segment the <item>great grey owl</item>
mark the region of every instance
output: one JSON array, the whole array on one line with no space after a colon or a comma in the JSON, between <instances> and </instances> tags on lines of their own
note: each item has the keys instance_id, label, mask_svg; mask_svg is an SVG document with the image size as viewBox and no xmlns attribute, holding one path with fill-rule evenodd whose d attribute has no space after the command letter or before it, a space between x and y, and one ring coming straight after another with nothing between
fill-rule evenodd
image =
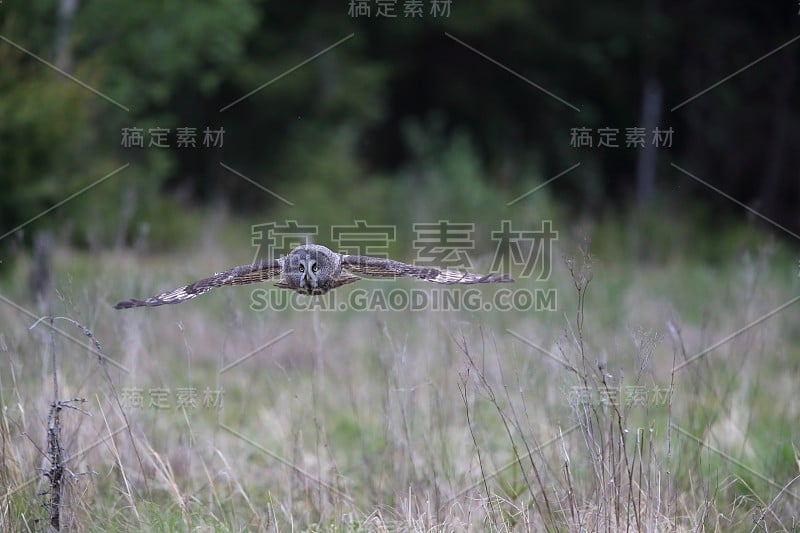
<instances>
[{"instance_id":1,"label":"great grey owl","mask_svg":"<svg viewBox=\"0 0 800 533\"><path fill-rule=\"evenodd\" d=\"M242 265L176 289L141 300L131 299L120 302L115 305L116 310L142 306L156 306L179 303L191 299L217 287L246 284L264 281L280 276L275 286L294 290L304 295L320 295L340 286L358 281L362 277L391 278L402 276L412 277L439 284L464 284L512 282L511 278L505 275L479 275L451 270L416 266L385 258L339 254L323 246L315 244L306 244L295 248L286 255L277 259L265 260L248 265Z\"/></svg>"}]
</instances>

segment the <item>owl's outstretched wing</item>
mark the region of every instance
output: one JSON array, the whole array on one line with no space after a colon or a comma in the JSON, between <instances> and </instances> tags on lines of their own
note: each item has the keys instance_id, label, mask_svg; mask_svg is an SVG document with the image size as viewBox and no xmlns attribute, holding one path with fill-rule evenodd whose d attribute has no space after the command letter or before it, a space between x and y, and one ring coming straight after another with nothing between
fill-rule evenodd
<instances>
[{"instance_id":1,"label":"owl's outstretched wing","mask_svg":"<svg viewBox=\"0 0 800 533\"><path fill-rule=\"evenodd\" d=\"M342 255L342 268L352 273L362 276L384 278L392 278L400 276L412 277L439 284L467 284L513 282L514 280L506 275L481 275L453 270L428 267L419 267L390 259L365 256Z\"/></svg>"},{"instance_id":2,"label":"owl's outstretched wing","mask_svg":"<svg viewBox=\"0 0 800 533\"><path fill-rule=\"evenodd\" d=\"M119 302L115 305L115 309L124 309L143 306L158 306L166 304L176 304L196 297L217 287L248 284L264 281L280 275L282 271L283 258L267 260L247 265L238 266L231 269L192 283L188 285L141 300L131 299Z\"/></svg>"}]
</instances>

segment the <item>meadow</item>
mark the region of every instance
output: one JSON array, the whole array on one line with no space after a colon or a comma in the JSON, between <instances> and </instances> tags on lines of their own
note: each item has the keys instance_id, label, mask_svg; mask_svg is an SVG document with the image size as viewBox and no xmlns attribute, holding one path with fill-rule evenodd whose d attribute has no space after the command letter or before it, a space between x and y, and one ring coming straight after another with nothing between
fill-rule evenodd
<instances>
[{"instance_id":1,"label":"meadow","mask_svg":"<svg viewBox=\"0 0 800 533\"><path fill-rule=\"evenodd\" d=\"M762 229L738 226L699 238L677 222L663 231L676 237L642 256L633 225L618 221L576 226L563 232L553 251L549 280L517 279L515 290L554 289L556 309L393 309L251 308L255 286L219 290L181 305L118 311L111 307L119 299L145 296L250 260L248 229L214 220L173 253L153 255L124 250L88 252L57 245L52 258L52 287L48 301L33 302L26 285L32 259L22 253L0 287L0 530L41 531L53 517L54 478L63 486L57 507L61 527L73 531L395 531L773 531L796 530L800 521L800 453L800 334L795 303L800 293L796 250ZM340 303L362 290L369 295L392 289L435 291L421 283L363 281L336 291ZM53 468L52 436L58 424L64 471ZM484 286L477 297L488 303L501 287ZM57 383L57 423L51 408ZM489 266L478 257L476 271Z\"/></svg>"}]
</instances>

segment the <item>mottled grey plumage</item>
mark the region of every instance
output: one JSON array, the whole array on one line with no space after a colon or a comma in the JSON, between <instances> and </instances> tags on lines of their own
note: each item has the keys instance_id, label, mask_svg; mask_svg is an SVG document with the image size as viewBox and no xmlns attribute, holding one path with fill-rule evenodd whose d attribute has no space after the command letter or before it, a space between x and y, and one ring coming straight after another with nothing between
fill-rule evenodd
<instances>
[{"instance_id":1,"label":"mottled grey plumage","mask_svg":"<svg viewBox=\"0 0 800 533\"><path fill-rule=\"evenodd\" d=\"M132 299L119 302L114 308L119 309L143 306L156 306L179 303L191 299L217 287L246 284L264 281L280 276L275 285L308 295L320 295L340 286L357 281L363 277L393 278L400 276L412 277L439 284L472 284L479 283L512 282L510 277L503 275L479 275L451 270L416 266L384 258L339 254L321 245L307 244L295 248L287 255L277 259L263 261L249 265L243 265L176 289L142 300Z\"/></svg>"}]
</instances>

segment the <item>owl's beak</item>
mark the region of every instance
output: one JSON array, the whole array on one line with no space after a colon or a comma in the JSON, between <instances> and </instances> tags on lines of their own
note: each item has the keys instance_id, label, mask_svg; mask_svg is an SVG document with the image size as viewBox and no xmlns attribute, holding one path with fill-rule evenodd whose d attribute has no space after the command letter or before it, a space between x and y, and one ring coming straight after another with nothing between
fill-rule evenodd
<instances>
[{"instance_id":1,"label":"owl's beak","mask_svg":"<svg viewBox=\"0 0 800 533\"><path fill-rule=\"evenodd\" d=\"M311 286L311 279L309 275L308 271L306 271L304 277L305 281L305 285L310 288Z\"/></svg>"}]
</instances>

